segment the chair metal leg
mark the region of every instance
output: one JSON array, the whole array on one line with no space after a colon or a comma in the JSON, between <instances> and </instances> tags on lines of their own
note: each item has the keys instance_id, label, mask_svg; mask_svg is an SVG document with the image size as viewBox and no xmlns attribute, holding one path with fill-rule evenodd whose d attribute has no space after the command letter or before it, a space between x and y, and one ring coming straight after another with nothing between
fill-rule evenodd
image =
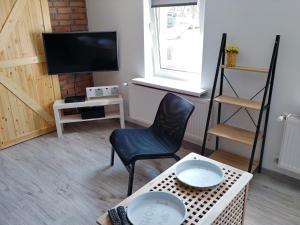
<instances>
[{"instance_id":1,"label":"chair metal leg","mask_svg":"<svg viewBox=\"0 0 300 225\"><path fill-rule=\"evenodd\" d=\"M114 164L114 155L115 151L113 147L112 146L111 153L111 161L110 165L113 166Z\"/></svg>"},{"instance_id":2,"label":"chair metal leg","mask_svg":"<svg viewBox=\"0 0 300 225\"><path fill-rule=\"evenodd\" d=\"M127 196L130 196L132 193L133 181L134 177L134 173L135 163L132 163L129 167L129 176L128 189Z\"/></svg>"}]
</instances>

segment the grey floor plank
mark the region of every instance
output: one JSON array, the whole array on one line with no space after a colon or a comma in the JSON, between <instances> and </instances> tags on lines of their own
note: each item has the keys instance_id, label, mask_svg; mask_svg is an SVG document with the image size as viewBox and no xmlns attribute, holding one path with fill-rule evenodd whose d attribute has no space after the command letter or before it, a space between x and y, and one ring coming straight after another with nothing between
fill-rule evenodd
<instances>
[{"instance_id":1,"label":"grey floor plank","mask_svg":"<svg viewBox=\"0 0 300 225\"><path fill-rule=\"evenodd\" d=\"M12 147L0 152L0 225L82 225L95 224L97 217L126 197L128 174L118 157L114 167L109 167L110 150L109 136L112 130L118 127L118 123L114 121L100 121L88 123L73 124L66 127L66 132L63 139L58 139L55 133L40 137ZM246 225L300 225L300 184L284 177L275 177L270 174L257 174L251 184L248 207L246 215ZM137 163L136 175L134 185L135 190L141 187L174 163L173 159L142 161ZM180 150L180 155L183 156L198 149L189 145Z\"/></svg>"}]
</instances>

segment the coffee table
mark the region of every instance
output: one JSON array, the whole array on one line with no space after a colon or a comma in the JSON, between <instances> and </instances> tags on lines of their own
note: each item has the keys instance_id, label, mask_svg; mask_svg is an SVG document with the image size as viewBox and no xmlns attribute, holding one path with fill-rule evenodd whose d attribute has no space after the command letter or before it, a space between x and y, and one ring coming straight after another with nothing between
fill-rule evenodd
<instances>
[{"instance_id":1,"label":"coffee table","mask_svg":"<svg viewBox=\"0 0 300 225\"><path fill-rule=\"evenodd\" d=\"M188 225L240 225L244 224L244 218L246 207L248 188L249 183L253 175L249 173L232 167L194 153L191 153L175 164L130 196L117 205L127 206L129 202L139 195L146 192L153 191L162 191L172 193L181 199L185 204L187 208L188 214L183 224ZM196 190L188 187L180 183L175 176L174 172L177 164L184 160L189 160L191 159L197 159L206 160L217 164L222 167L225 175L224 182L214 189L210 189L203 191ZM110 219L107 213L98 218L97 223L101 225L111 225Z\"/></svg>"}]
</instances>

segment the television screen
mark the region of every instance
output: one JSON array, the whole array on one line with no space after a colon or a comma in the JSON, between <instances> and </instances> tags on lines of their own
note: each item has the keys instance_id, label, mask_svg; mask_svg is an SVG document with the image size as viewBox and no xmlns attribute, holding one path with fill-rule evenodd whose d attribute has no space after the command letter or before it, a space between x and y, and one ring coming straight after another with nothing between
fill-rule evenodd
<instances>
[{"instance_id":1,"label":"television screen","mask_svg":"<svg viewBox=\"0 0 300 225\"><path fill-rule=\"evenodd\" d=\"M48 61L48 73L52 74L78 72L107 71L118 71L118 60L117 37L116 32L72 32L70 33L43 33L44 44L47 63Z\"/></svg>"}]
</instances>

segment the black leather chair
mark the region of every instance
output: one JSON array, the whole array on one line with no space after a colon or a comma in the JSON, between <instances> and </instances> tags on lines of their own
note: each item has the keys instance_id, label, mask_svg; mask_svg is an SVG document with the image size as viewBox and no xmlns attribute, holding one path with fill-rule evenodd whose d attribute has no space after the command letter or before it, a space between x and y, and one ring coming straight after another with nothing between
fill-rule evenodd
<instances>
[{"instance_id":1,"label":"black leather chair","mask_svg":"<svg viewBox=\"0 0 300 225\"><path fill-rule=\"evenodd\" d=\"M169 93L163 98L160 104L153 124L150 128L124 129L117 129L113 131L110 137L110 141L112 145L111 162L112 167L114 163L114 152L116 151L121 160L126 167L129 173L129 179L127 196L131 195L134 175L135 161L140 160L162 158L175 158L177 161L181 159L175 153L180 149L185 132L188 121L194 109L194 105L183 98L173 94Z\"/></svg>"}]
</instances>

